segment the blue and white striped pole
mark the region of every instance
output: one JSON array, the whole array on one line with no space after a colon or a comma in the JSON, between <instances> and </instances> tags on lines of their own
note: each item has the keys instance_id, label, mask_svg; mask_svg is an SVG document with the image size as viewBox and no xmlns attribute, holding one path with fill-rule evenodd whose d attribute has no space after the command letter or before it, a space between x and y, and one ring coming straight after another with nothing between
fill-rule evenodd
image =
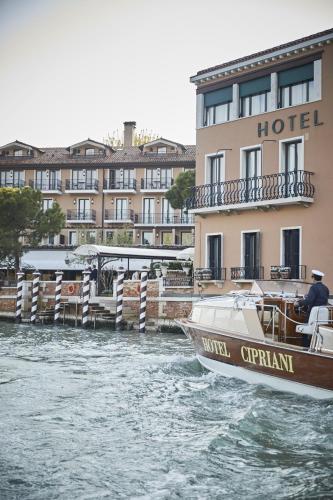
<instances>
[{"instance_id":1,"label":"blue and white striped pole","mask_svg":"<svg viewBox=\"0 0 333 500\"><path fill-rule=\"evenodd\" d=\"M83 292L82 313L82 326L85 327L87 326L89 309L89 303L90 281L90 270L86 270L84 271L83 272Z\"/></svg>"},{"instance_id":2,"label":"blue and white striped pole","mask_svg":"<svg viewBox=\"0 0 333 500\"><path fill-rule=\"evenodd\" d=\"M147 288L148 272L144 270L141 272L140 293L140 303L139 324L139 332L141 333L145 333L146 311L147 292Z\"/></svg>"},{"instance_id":3,"label":"blue and white striped pole","mask_svg":"<svg viewBox=\"0 0 333 500\"><path fill-rule=\"evenodd\" d=\"M21 322L22 318L22 306L23 298L22 300L23 288L23 283L24 273L20 271L18 272L17 273L17 291L16 308L15 321L17 322Z\"/></svg>"},{"instance_id":4,"label":"blue and white striped pole","mask_svg":"<svg viewBox=\"0 0 333 500\"><path fill-rule=\"evenodd\" d=\"M123 267L118 269L117 282L117 286L116 313L116 328L120 328L121 326L122 321L123 317L123 289L124 275L124 271Z\"/></svg>"},{"instance_id":5,"label":"blue and white striped pole","mask_svg":"<svg viewBox=\"0 0 333 500\"><path fill-rule=\"evenodd\" d=\"M30 321L33 325L36 321L37 311L38 301L39 291L40 277L40 273L38 272L34 272L33 274L32 293L32 297L31 314Z\"/></svg>"},{"instance_id":6,"label":"blue and white striped pole","mask_svg":"<svg viewBox=\"0 0 333 500\"><path fill-rule=\"evenodd\" d=\"M60 307L61 297L62 281L63 273L62 271L58 271L55 273L56 277L55 297L54 316L54 323L58 323L60 319Z\"/></svg>"}]
</instances>

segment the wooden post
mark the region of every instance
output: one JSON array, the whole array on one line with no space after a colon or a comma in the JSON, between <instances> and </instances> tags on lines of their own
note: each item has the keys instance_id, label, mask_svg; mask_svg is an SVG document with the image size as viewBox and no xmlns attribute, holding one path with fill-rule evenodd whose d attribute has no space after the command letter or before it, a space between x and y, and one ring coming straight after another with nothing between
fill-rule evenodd
<instances>
[{"instance_id":1,"label":"wooden post","mask_svg":"<svg viewBox=\"0 0 333 500\"><path fill-rule=\"evenodd\" d=\"M38 304L39 291L40 277L40 273L38 272L34 272L33 274L32 295L31 316L30 321L33 325L36 321L37 310Z\"/></svg>"},{"instance_id":2,"label":"wooden post","mask_svg":"<svg viewBox=\"0 0 333 500\"><path fill-rule=\"evenodd\" d=\"M116 313L116 328L120 328L122 321L123 317L122 312L123 314L123 287L124 275L124 271L123 267L118 269L117 284L117 292Z\"/></svg>"},{"instance_id":3,"label":"wooden post","mask_svg":"<svg viewBox=\"0 0 333 500\"><path fill-rule=\"evenodd\" d=\"M147 289L148 272L146 271L142 271L141 273L140 294L140 305L139 326L139 332L141 333L145 333L146 311Z\"/></svg>"},{"instance_id":4,"label":"wooden post","mask_svg":"<svg viewBox=\"0 0 333 500\"><path fill-rule=\"evenodd\" d=\"M61 297L62 281L63 273L62 271L58 271L55 273L56 277L55 297L54 316L54 322L57 323L60 321L60 305Z\"/></svg>"},{"instance_id":5,"label":"wooden post","mask_svg":"<svg viewBox=\"0 0 333 500\"><path fill-rule=\"evenodd\" d=\"M23 283L24 273L20 271L18 272L17 273L17 293L16 306L16 310L15 321L17 322L21 322L22 318L22 303Z\"/></svg>"},{"instance_id":6,"label":"wooden post","mask_svg":"<svg viewBox=\"0 0 333 500\"><path fill-rule=\"evenodd\" d=\"M83 286L82 317L82 326L85 327L87 326L89 309L89 303L90 281L90 270L84 270L83 273Z\"/></svg>"}]
</instances>

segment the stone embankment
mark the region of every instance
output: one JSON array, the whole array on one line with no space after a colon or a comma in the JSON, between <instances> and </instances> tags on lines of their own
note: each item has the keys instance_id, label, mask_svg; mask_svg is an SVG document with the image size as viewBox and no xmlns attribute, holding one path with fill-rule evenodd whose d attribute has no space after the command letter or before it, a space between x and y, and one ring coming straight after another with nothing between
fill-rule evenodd
<instances>
[{"instance_id":1,"label":"stone embankment","mask_svg":"<svg viewBox=\"0 0 333 500\"><path fill-rule=\"evenodd\" d=\"M194 295L192 287L174 287L164 288L162 278L148 281L147 290L146 324L147 330L166 329L176 327L175 320L186 317L190 314L193 302L199 300L198 296ZM61 288L61 306L60 323L73 323L81 326L82 314L82 282L78 281L71 282L63 281ZM108 295L97 296L95 292L95 284L90 282L89 313L89 326L93 325L114 323L116 304L116 289ZM123 296L123 320L124 326L139 329L140 289L140 280L137 281L124 281ZM54 322L55 295L56 282L52 281L41 281L39 287L37 313L37 322ZM15 286L0 286L0 318L15 320L17 305L17 290ZM32 298L32 281L23 281L23 288L21 310L21 322L30 322Z\"/></svg>"}]
</instances>

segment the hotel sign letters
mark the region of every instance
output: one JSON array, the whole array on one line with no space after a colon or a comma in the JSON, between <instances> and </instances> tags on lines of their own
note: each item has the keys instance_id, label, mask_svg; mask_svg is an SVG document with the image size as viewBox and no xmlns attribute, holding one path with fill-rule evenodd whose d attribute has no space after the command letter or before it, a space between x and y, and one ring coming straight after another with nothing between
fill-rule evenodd
<instances>
[{"instance_id":1,"label":"hotel sign letters","mask_svg":"<svg viewBox=\"0 0 333 500\"><path fill-rule=\"evenodd\" d=\"M293 356L284 353L263 349L242 345L240 349L240 355L243 362L258 366L291 373L294 373L293 364ZM202 342L204 350L209 353L213 353L224 358L232 358L227 346L226 342L210 339L202 336Z\"/></svg>"},{"instance_id":2,"label":"hotel sign letters","mask_svg":"<svg viewBox=\"0 0 333 500\"><path fill-rule=\"evenodd\" d=\"M296 114L288 116L285 120L278 118L270 123L269 121L259 122L257 127L258 137L267 137L271 130L274 134L279 134L289 127L289 131L294 131L296 125L299 125L299 129L306 129L312 126L316 127L324 124L319 120L319 114L318 110L314 110L313 113L307 112L300 113L299 115Z\"/></svg>"}]
</instances>

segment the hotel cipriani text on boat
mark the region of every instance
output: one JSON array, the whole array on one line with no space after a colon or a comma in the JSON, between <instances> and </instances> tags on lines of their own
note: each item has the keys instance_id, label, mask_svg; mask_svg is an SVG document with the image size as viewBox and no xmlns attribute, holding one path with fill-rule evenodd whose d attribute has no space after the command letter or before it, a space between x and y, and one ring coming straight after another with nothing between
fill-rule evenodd
<instances>
[{"instance_id":1,"label":"hotel cipriani text on boat","mask_svg":"<svg viewBox=\"0 0 333 500\"><path fill-rule=\"evenodd\" d=\"M235 288L235 283L247 289L254 280L273 279L311 280L311 268L320 267L326 275L325 283L333 290L333 245L331 217L333 206L333 31L332 29L200 71L190 79L197 87L197 129L196 186L187 202L189 212L196 215L195 273L196 283L207 293L220 293Z\"/></svg>"}]
</instances>

